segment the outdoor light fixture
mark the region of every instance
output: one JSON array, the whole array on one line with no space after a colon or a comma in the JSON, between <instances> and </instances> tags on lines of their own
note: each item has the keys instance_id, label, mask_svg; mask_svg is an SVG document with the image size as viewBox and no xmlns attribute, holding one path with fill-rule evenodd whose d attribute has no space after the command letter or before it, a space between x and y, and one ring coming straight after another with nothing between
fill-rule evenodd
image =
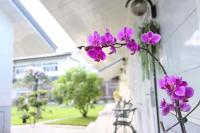
<instances>
[{"instance_id":1,"label":"outdoor light fixture","mask_svg":"<svg viewBox=\"0 0 200 133\"><path fill-rule=\"evenodd\" d=\"M144 15L144 14L147 10L148 7L147 2L146 2L142 0L136 0L132 2L131 5L131 9L132 13L138 16L140 16Z\"/></svg>"},{"instance_id":2,"label":"outdoor light fixture","mask_svg":"<svg viewBox=\"0 0 200 133\"><path fill-rule=\"evenodd\" d=\"M153 4L151 0L127 0L125 7L127 8L130 3L131 2L132 2L131 5L131 10L134 15L140 16L144 15L147 11L148 7L148 2L151 8L151 14L153 18L156 18L157 14L156 10L156 6Z\"/></svg>"}]
</instances>

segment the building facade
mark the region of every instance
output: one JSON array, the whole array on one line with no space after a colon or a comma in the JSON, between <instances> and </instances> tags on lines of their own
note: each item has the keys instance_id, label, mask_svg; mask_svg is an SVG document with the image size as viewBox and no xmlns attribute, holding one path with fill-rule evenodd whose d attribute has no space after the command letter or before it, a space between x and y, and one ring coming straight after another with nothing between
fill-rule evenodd
<instances>
[{"instance_id":1,"label":"building facade","mask_svg":"<svg viewBox=\"0 0 200 133\"><path fill-rule=\"evenodd\" d=\"M75 66L80 65L80 61L72 57L71 53L63 53L61 54L52 54L35 56L20 58L14 58L13 62L14 64L14 78L19 78L23 77L24 73L28 68L33 67L41 70L45 72L49 77L53 79L56 78L64 73L70 68Z\"/></svg>"},{"instance_id":2,"label":"building facade","mask_svg":"<svg viewBox=\"0 0 200 133\"><path fill-rule=\"evenodd\" d=\"M60 54L51 54L45 55L35 56L20 58L15 58L13 61L14 64L13 71L14 72L13 77L14 81L18 79L23 78L25 71L31 68L32 67L34 68L42 71L49 77L50 81L52 81L56 79L60 76L64 74L68 69L72 67L78 66L80 65L80 61L77 61L79 60L73 58L71 53L64 53ZM17 87L12 90L12 100L14 100L18 97L22 95L24 95L30 92L32 90L25 88L17 88Z\"/></svg>"}]
</instances>

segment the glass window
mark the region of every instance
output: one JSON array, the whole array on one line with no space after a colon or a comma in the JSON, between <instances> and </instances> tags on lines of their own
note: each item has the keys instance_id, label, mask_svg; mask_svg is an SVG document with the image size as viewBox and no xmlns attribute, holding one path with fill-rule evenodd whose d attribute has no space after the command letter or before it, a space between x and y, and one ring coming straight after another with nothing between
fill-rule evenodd
<instances>
[{"instance_id":1,"label":"glass window","mask_svg":"<svg viewBox=\"0 0 200 133\"><path fill-rule=\"evenodd\" d=\"M58 71L58 68L57 63L44 63L43 65L43 69L45 72Z\"/></svg>"}]
</instances>

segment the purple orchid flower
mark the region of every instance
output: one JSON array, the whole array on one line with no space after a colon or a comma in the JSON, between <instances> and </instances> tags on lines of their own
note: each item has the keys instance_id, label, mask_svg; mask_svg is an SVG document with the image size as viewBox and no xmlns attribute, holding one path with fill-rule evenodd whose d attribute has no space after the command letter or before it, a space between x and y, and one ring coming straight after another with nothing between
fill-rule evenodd
<instances>
[{"instance_id":1,"label":"purple orchid flower","mask_svg":"<svg viewBox=\"0 0 200 133\"><path fill-rule=\"evenodd\" d=\"M194 91L192 87L186 87L185 90L185 96L186 98L190 98L194 95Z\"/></svg>"},{"instance_id":2,"label":"purple orchid flower","mask_svg":"<svg viewBox=\"0 0 200 133\"><path fill-rule=\"evenodd\" d=\"M188 103L184 102L180 102L180 107L181 111L186 112L188 112L191 108L191 107Z\"/></svg>"},{"instance_id":3,"label":"purple orchid flower","mask_svg":"<svg viewBox=\"0 0 200 133\"><path fill-rule=\"evenodd\" d=\"M99 62L99 61L107 59L106 58L106 54L103 52L101 47L94 47L90 49L87 51L88 56L92 58L93 59L95 59L93 60Z\"/></svg>"},{"instance_id":4,"label":"purple orchid flower","mask_svg":"<svg viewBox=\"0 0 200 133\"><path fill-rule=\"evenodd\" d=\"M116 53L116 48L114 46L116 43L116 38L110 33L108 29L106 29L106 33L102 36L101 37L101 45L104 46L110 46L111 53L110 51L109 55L110 54Z\"/></svg>"},{"instance_id":5,"label":"purple orchid flower","mask_svg":"<svg viewBox=\"0 0 200 133\"><path fill-rule=\"evenodd\" d=\"M106 29L106 31L104 35L102 36L101 37L101 42L102 46L107 46L114 45L116 42L116 38L110 33L108 29Z\"/></svg>"},{"instance_id":6,"label":"purple orchid flower","mask_svg":"<svg viewBox=\"0 0 200 133\"><path fill-rule=\"evenodd\" d=\"M111 50L109 54L112 54L116 53L116 48L114 46L110 46L110 50Z\"/></svg>"},{"instance_id":7,"label":"purple orchid flower","mask_svg":"<svg viewBox=\"0 0 200 133\"><path fill-rule=\"evenodd\" d=\"M159 34L155 33L154 33L151 31L148 32L143 34L142 33L141 38L142 42L146 44L155 45L160 41L161 37Z\"/></svg>"},{"instance_id":8,"label":"purple orchid flower","mask_svg":"<svg viewBox=\"0 0 200 133\"><path fill-rule=\"evenodd\" d=\"M120 31L118 32L118 36L117 34L119 40L122 41L129 41L130 40L132 35L133 35L133 29L131 28L125 27Z\"/></svg>"},{"instance_id":9,"label":"purple orchid flower","mask_svg":"<svg viewBox=\"0 0 200 133\"><path fill-rule=\"evenodd\" d=\"M95 31L92 36L91 34L88 38L88 44L91 46L95 47L99 47L101 44L101 38L98 32Z\"/></svg>"},{"instance_id":10,"label":"purple orchid flower","mask_svg":"<svg viewBox=\"0 0 200 133\"><path fill-rule=\"evenodd\" d=\"M182 80L182 77L174 76L169 76L165 75L159 82L160 87L167 92L167 93L170 97L173 102L176 100L178 100L180 104L180 109L185 112L189 111L191 107L190 106L187 102L188 102L188 99L192 97L194 93L194 92L193 88L189 87L188 88L188 83L186 81ZM167 107L161 106L163 107L163 111L167 110ZM164 112L163 114L165 114ZM164 102L163 103L164 105Z\"/></svg>"},{"instance_id":11,"label":"purple orchid flower","mask_svg":"<svg viewBox=\"0 0 200 133\"><path fill-rule=\"evenodd\" d=\"M127 47L133 54L138 51L140 51L140 47L136 42L134 39L132 39L128 42L127 43L126 45Z\"/></svg>"},{"instance_id":12,"label":"purple orchid flower","mask_svg":"<svg viewBox=\"0 0 200 133\"><path fill-rule=\"evenodd\" d=\"M176 96L181 96L179 97L185 96L185 91L186 93L185 88L185 86L179 86L181 87L177 87L174 92Z\"/></svg>"},{"instance_id":13,"label":"purple orchid flower","mask_svg":"<svg viewBox=\"0 0 200 133\"><path fill-rule=\"evenodd\" d=\"M160 104L161 112L163 116L165 116L170 112L171 106L171 105L166 102L165 99L163 99Z\"/></svg>"}]
</instances>

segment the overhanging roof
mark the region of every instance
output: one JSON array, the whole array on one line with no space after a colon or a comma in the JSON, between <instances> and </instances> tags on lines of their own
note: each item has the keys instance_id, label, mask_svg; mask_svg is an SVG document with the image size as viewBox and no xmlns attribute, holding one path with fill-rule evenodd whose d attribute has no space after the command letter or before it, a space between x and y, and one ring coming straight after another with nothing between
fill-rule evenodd
<instances>
[{"instance_id":1,"label":"overhanging roof","mask_svg":"<svg viewBox=\"0 0 200 133\"><path fill-rule=\"evenodd\" d=\"M99 70L99 76L103 78L105 80L109 80L113 78L113 77L120 76L121 72L121 70L124 65L125 58L120 58L112 62L106 66L100 69Z\"/></svg>"},{"instance_id":2,"label":"overhanging roof","mask_svg":"<svg viewBox=\"0 0 200 133\"><path fill-rule=\"evenodd\" d=\"M130 14L130 10L126 9L125 6L126 0L40 0L43 4L49 11L52 15L69 35L77 46L84 45L87 43L87 37L96 30L100 32L100 33L104 33L106 28L110 29L115 36L119 30L125 26L134 26L133 20L133 16ZM86 55L85 52L81 52L91 65L92 63L96 68L98 70L107 66L111 63L125 56L128 52L122 49L117 52L119 54L112 55L108 55L105 61L99 63L95 62ZM120 74L119 68L120 68L122 64L118 64L114 65L108 69L99 73L106 79L111 78L115 76ZM116 65L116 69L114 68Z\"/></svg>"},{"instance_id":3,"label":"overhanging roof","mask_svg":"<svg viewBox=\"0 0 200 133\"><path fill-rule=\"evenodd\" d=\"M24 17L20 14L10 1L11 0L0 0L0 9L10 20L13 26L14 32L14 36L13 34L14 40L14 45L13 52L14 52L13 56L16 57L20 57L36 55L44 54L53 53L54 51L50 45L42 38L38 34L34 29L30 23L26 21Z\"/></svg>"}]
</instances>

